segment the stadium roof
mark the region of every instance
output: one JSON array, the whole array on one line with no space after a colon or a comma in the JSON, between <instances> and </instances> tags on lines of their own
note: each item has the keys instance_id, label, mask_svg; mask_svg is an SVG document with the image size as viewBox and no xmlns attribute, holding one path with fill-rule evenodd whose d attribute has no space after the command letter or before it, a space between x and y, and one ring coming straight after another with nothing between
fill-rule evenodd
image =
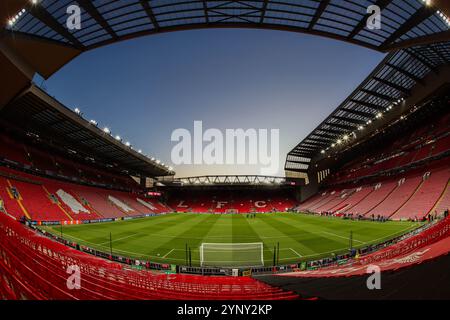
<instances>
[{"instance_id":1,"label":"stadium roof","mask_svg":"<svg viewBox=\"0 0 450 320\"><path fill-rule=\"evenodd\" d=\"M387 57L361 85L322 123L306 138L289 153L285 169L302 171L307 168L312 158L354 132L371 121L400 99L408 97L412 88L423 80L427 74L438 71L439 67L449 63L450 23L450 4L448 0L257 0L249 1L177 0L3 0L0 5L0 18L4 25L0 33L0 41L15 49L38 72L46 79L71 60L83 52L119 41L142 36L174 31L207 28L247 28L280 30L318 35L344 41L388 53ZM369 5L377 5L381 10L383 28L371 30L366 26ZM81 29L69 30L66 25L68 16L67 7L74 4L81 9Z\"/></svg>"},{"instance_id":2,"label":"stadium roof","mask_svg":"<svg viewBox=\"0 0 450 320\"><path fill-rule=\"evenodd\" d=\"M158 180L158 185L161 186L212 186L235 185L248 186L261 185L265 186L282 185L286 184L291 185L284 177L269 176L251 175L215 175L211 176L199 176L178 178L166 177Z\"/></svg>"},{"instance_id":3,"label":"stadium roof","mask_svg":"<svg viewBox=\"0 0 450 320\"><path fill-rule=\"evenodd\" d=\"M431 72L437 73L440 66L450 64L450 42L402 49L389 54L348 98L342 103L318 126L299 144L288 154L286 169L305 169L306 159L311 158L321 152L326 152L345 140L357 135L374 121L381 119L384 114L397 107L405 99L410 96L412 89L418 84L423 84L426 76Z\"/></svg>"},{"instance_id":4,"label":"stadium roof","mask_svg":"<svg viewBox=\"0 0 450 320\"><path fill-rule=\"evenodd\" d=\"M356 44L380 51L387 51L402 47L433 42L437 39L450 40L449 21L438 8L443 7L444 12L450 11L446 0L433 0L433 5L426 5L431 0L311 0L291 1L259 0L247 1L185 0L20 0L4 0L3 6L5 27L3 31L3 37L20 41L33 39L44 40L48 43L59 44L67 49L66 59L47 60L47 65L52 65L52 69L41 75L48 77L75 56L81 52L123 40L141 36L181 30L208 28L253 28L281 30L319 35ZM366 27L367 9L369 5L378 5L381 10L383 27L378 30L370 30ZM67 7L77 3L81 11L81 29L69 31L65 24L68 18Z\"/></svg>"},{"instance_id":5,"label":"stadium roof","mask_svg":"<svg viewBox=\"0 0 450 320\"><path fill-rule=\"evenodd\" d=\"M2 111L2 119L17 127L24 128L28 132L39 135L44 139L52 140L60 146L64 146L68 150L78 151L105 163L116 166L120 171L127 170L130 174L154 177L159 176L173 175L175 173L167 167L145 156L103 130L97 127L97 125L86 120L81 115L74 112L64 106L37 87L33 85L10 103Z\"/></svg>"}]
</instances>

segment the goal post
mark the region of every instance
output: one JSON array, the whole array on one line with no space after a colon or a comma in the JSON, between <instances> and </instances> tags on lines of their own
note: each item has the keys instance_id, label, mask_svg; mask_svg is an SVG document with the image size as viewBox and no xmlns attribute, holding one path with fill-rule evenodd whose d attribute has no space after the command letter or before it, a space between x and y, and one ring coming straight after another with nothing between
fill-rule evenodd
<instances>
[{"instance_id":1,"label":"goal post","mask_svg":"<svg viewBox=\"0 0 450 320\"><path fill-rule=\"evenodd\" d=\"M262 242L258 242L256 243L202 243L199 249L200 257L200 266L221 267L249 267L264 266L264 246Z\"/></svg>"}]
</instances>

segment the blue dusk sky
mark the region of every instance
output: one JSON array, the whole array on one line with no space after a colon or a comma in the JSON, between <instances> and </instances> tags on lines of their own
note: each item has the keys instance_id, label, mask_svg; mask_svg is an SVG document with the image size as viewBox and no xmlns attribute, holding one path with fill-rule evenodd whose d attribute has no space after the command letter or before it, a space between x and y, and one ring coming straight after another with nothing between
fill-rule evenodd
<instances>
[{"instance_id":1,"label":"blue dusk sky","mask_svg":"<svg viewBox=\"0 0 450 320\"><path fill-rule=\"evenodd\" d=\"M286 154L310 132L360 84L383 58L384 54L346 43L316 36L277 31L226 29L213 29L168 33L125 41L84 53L66 66L48 80L36 79L37 84L43 84L48 92L70 108L80 107L86 119L95 119L101 127L110 127L113 135L118 135L131 142L134 147L171 165L171 151L176 143L171 141L171 133L178 128L185 128L192 131L195 120L202 120L204 128L233 129L280 129L279 175L284 175L283 170ZM229 174L260 174L260 165L181 165L174 167L178 176Z\"/></svg>"}]
</instances>

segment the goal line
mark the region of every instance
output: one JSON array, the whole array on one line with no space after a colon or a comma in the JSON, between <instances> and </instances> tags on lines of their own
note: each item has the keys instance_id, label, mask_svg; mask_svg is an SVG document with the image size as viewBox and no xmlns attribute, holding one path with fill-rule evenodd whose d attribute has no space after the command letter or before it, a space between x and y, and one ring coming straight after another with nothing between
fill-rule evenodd
<instances>
[{"instance_id":1,"label":"goal line","mask_svg":"<svg viewBox=\"0 0 450 320\"><path fill-rule=\"evenodd\" d=\"M238 267L243 266L249 267L252 266L264 266L264 244L260 241L255 243L202 243L199 248L200 258L200 265L203 266L227 267L234 266Z\"/></svg>"}]
</instances>

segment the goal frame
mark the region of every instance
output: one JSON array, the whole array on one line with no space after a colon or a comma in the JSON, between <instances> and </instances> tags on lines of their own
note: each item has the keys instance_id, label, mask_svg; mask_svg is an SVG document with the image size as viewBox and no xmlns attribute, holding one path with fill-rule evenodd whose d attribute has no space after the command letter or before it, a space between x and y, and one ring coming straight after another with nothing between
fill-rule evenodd
<instances>
[{"instance_id":1,"label":"goal frame","mask_svg":"<svg viewBox=\"0 0 450 320\"><path fill-rule=\"evenodd\" d=\"M234 246L241 245L257 245L260 247L260 251L261 265L237 266L235 267L255 267L264 266L264 243L262 242L242 243L212 243L206 242L201 244L199 248L200 260L200 266L204 268L204 245L208 245L225 246L223 247L229 246L230 248Z\"/></svg>"}]
</instances>

